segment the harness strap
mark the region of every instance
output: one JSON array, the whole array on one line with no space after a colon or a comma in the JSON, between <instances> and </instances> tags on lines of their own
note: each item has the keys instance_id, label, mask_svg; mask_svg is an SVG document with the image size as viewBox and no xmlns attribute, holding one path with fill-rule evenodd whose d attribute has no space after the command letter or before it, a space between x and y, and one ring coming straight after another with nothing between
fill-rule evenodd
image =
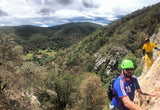
<instances>
[{"instance_id":1,"label":"harness strap","mask_svg":"<svg viewBox=\"0 0 160 110\"><path fill-rule=\"evenodd\" d=\"M152 57L153 56L153 52L144 52L149 56L147 57Z\"/></svg>"}]
</instances>

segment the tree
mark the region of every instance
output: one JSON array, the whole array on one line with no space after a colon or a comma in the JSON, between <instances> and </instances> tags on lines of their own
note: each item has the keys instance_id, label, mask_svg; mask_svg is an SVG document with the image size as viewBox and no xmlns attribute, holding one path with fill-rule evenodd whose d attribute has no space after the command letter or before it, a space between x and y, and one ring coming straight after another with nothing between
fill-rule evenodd
<instances>
[{"instance_id":1,"label":"tree","mask_svg":"<svg viewBox=\"0 0 160 110\"><path fill-rule=\"evenodd\" d=\"M51 99L53 100L52 103L53 105L57 105L56 106L55 108L58 110L64 110L66 107L71 108L72 108L77 101L77 98L78 94L77 96L78 91L77 93L78 88L76 87L78 87L77 78L75 76L68 73L58 72L53 72L47 76L46 80L46 84L48 89L54 91L57 96L55 99Z\"/></svg>"},{"instance_id":2,"label":"tree","mask_svg":"<svg viewBox=\"0 0 160 110\"><path fill-rule=\"evenodd\" d=\"M106 98L106 92L105 92L103 87L102 84L102 83L99 77L95 76L89 76L88 78L84 79L82 83L81 84L80 89L81 99L82 97L81 102L81 106L80 108L84 110L102 110L105 104Z\"/></svg>"},{"instance_id":3,"label":"tree","mask_svg":"<svg viewBox=\"0 0 160 110\"><path fill-rule=\"evenodd\" d=\"M13 68L17 65L19 65L22 59L21 54L22 56L23 51L22 47L17 45L16 44L13 39L13 37L3 34L0 34L0 39L1 37L0 42L0 64L9 69Z\"/></svg>"}]
</instances>

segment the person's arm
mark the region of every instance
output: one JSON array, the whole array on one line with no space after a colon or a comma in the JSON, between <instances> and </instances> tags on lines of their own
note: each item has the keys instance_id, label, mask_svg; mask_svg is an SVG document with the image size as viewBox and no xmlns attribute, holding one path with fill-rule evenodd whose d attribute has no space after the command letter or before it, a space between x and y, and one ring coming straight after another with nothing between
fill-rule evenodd
<instances>
[{"instance_id":1,"label":"person's arm","mask_svg":"<svg viewBox=\"0 0 160 110\"><path fill-rule=\"evenodd\" d=\"M143 54L142 58L144 61L145 57L145 49L143 49Z\"/></svg>"},{"instance_id":2,"label":"person's arm","mask_svg":"<svg viewBox=\"0 0 160 110\"><path fill-rule=\"evenodd\" d=\"M159 92L155 92L153 93L147 92L140 88L141 89L137 89L137 93L138 92L143 95L154 96L160 96L160 93Z\"/></svg>"},{"instance_id":3,"label":"person's arm","mask_svg":"<svg viewBox=\"0 0 160 110\"><path fill-rule=\"evenodd\" d=\"M128 96L125 96L120 99L123 101L123 102L125 106L126 107L131 110L144 110L142 109L136 104L130 100Z\"/></svg>"},{"instance_id":4,"label":"person's arm","mask_svg":"<svg viewBox=\"0 0 160 110\"><path fill-rule=\"evenodd\" d=\"M160 51L160 49L156 47L153 49L158 49L156 50Z\"/></svg>"},{"instance_id":5,"label":"person's arm","mask_svg":"<svg viewBox=\"0 0 160 110\"><path fill-rule=\"evenodd\" d=\"M145 49L143 49L143 56L145 56Z\"/></svg>"}]
</instances>

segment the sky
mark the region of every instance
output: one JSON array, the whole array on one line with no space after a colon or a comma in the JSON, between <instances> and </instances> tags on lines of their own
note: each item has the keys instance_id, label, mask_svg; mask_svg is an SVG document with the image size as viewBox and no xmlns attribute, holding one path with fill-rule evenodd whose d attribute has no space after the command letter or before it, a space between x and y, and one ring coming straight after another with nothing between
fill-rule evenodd
<instances>
[{"instance_id":1,"label":"sky","mask_svg":"<svg viewBox=\"0 0 160 110\"><path fill-rule=\"evenodd\" d=\"M47 27L54 26L71 22L91 22L103 25L107 25L109 23L135 11L144 7L151 6L155 4L160 2L160 0L0 0L0 26L12 26L27 25L31 25L43 27Z\"/></svg>"}]
</instances>

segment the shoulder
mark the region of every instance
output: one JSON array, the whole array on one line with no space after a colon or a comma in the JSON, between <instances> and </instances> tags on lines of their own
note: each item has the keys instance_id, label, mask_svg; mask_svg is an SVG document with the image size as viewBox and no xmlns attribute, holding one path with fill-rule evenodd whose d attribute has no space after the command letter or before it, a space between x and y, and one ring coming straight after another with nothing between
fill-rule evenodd
<instances>
[{"instance_id":1,"label":"shoulder","mask_svg":"<svg viewBox=\"0 0 160 110\"><path fill-rule=\"evenodd\" d=\"M133 75L132 77L133 79L137 79L137 77Z\"/></svg>"},{"instance_id":2,"label":"shoulder","mask_svg":"<svg viewBox=\"0 0 160 110\"><path fill-rule=\"evenodd\" d=\"M149 43L153 46L155 46L155 44L153 43Z\"/></svg>"},{"instance_id":3,"label":"shoulder","mask_svg":"<svg viewBox=\"0 0 160 110\"><path fill-rule=\"evenodd\" d=\"M137 81L137 77L133 75L132 78L132 79Z\"/></svg>"},{"instance_id":4,"label":"shoulder","mask_svg":"<svg viewBox=\"0 0 160 110\"><path fill-rule=\"evenodd\" d=\"M154 43L150 42L151 45L154 45Z\"/></svg>"},{"instance_id":5,"label":"shoulder","mask_svg":"<svg viewBox=\"0 0 160 110\"><path fill-rule=\"evenodd\" d=\"M144 44L143 47L143 49L148 45Z\"/></svg>"},{"instance_id":6,"label":"shoulder","mask_svg":"<svg viewBox=\"0 0 160 110\"><path fill-rule=\"evenodd\" d=\"M115 82L113 88L116 94L117 92L118 96L118 97L122 97L126 95L127 95L125 91L125 85L123 80L119 77L115 80Z\"/></svg>"},{"instance_id":7,"label":"shoulder","mask_svg":"<svg viewBox=\"0 0 160 110\"><path fill-rule=\"evenodd\" d=\"M140 87L138 80L135 75L134 77L133 75L133 79L132 80L136 87L136 89L139 89Z\"/></svg>"},{"instance_id":8,"label":"shoulder","mask_svg":"<svg viewBox=\"0 0 160 110\"><path fill-rule=\"evenodd\" d=\"M132 79L135 84L139 84L138 81L137 77L135 76L131 77L134 79Z\"/></svg>"},{"instance_id":9,"label":"shoulder","mask_svg":"<svg viewBox=\"0 0 160 110\"><path fill-rule=\"evenodd\" d=\"M117 77L114 83L117 87L117 85L122 85L124 81L123 78L123 76L118 76L120 77Z\"/></svg>"}]
</instances>

